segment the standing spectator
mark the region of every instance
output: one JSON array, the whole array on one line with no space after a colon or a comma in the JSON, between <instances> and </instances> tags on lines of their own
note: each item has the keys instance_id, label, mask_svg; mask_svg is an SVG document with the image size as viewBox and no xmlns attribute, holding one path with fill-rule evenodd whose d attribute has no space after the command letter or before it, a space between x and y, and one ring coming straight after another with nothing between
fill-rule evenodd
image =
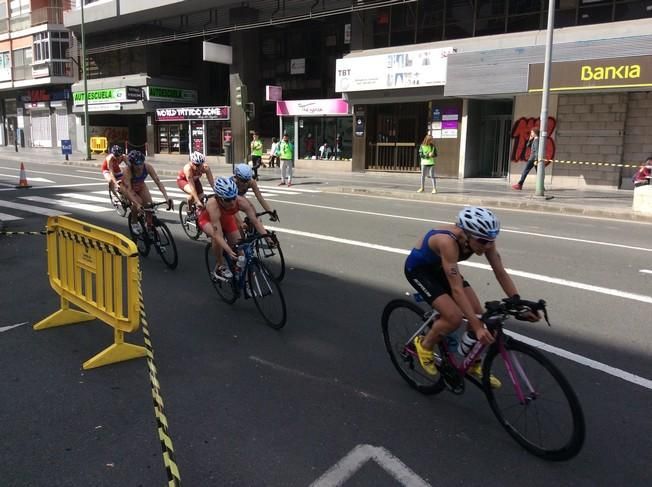
<instances>
[{"instance_id":1,"label":"standing spectator","mask_svg":"<svg viewBox=\"0 0 652 487\"><path fill-rule=\"evenodd\" d=\"M285 185L287 180L288 187L292 185L292 181L294 157L294 149L293 145L289 140L288 134L284 133L282 139L279 145L280 160L281 166L281 181L280 186Z\"/></svg>"},{"instance_id":2,"label":"standing spectator","mask_svg":"<svg viewBox=\"0 0 652 487\"><path fill-rule=\"evenodd\" d=\"M652 184L652 155L646 159L644 164L638 169L632 178L632 181L635 187Z\"/></svg>"},{"instance_id":3,"label":"standing spectator","mask_svg":"<svg viewBox=\"0 0 652 487\"><path fill-rule=\"evenodd\" d=\"M306 153L305 158L307 159L311 159L314 155L315 157L315 141L313 136L312 133L308 133L304 141L305 143L305 147Z\"/></svg>"},{"instance_id":4,"label":"standing spectator","mask_svg":"<svg viewBox=\"0 0 652 487\"><path fill-rule=\"evenodd\" d=\"M341 160L343 156L343 142L342 137L340 133L339 132L336 136L335 143L335 159L337 160Z\"/></svg>"},{"instance_id":5,"label":"standing spectator","mask_svg":"<svg viewBox=\"0 0 652 487\"><path fill-rule=\"evenodd\" d=\"M263 144L259 137L258 133L254 131L253 135L253 139L250 144L253 170L254 174L253 178L256 180L258 179L258 170L262 162L263 148Z\"/></svg>"},{"instance_id":6,"label":"standing spectator","mask_svg":"<svg viewBox=\"0 0 652 487\"><path fill-rule=\"evenodd\" d=\"M273 168L276 164L280 166L279 159L279 143L277 138L273 136L272 140L272 144L270 150L270 154L269 167Z\"/></svg>"},{"instance_id":7,"label":"standing spectator","mask_svg":"<svg viewBox=\"0 0 652 487\"><path fill-rule=\"evenodd\" d=\"M436 194L435 163L435 159L437 155L437 150L435 146L433 137L428 133L424 138L419 149L419 153L421 168L421 184L417 192L421 193L424 192L425 179L427 177L431 178L433 187L432 194Z\"/></svg>"},{"instance_id":8,"label":"standing spectator","mask_svg":"<svg viewBox=\"0 0 652 487\"><path fill-rule=\"evenodd\" d=\"M538 157L539 141L539 130L540 129L536 128L531 130L529 139L526 146L530 148L530 154L520 179L518 183L512 185L512 188L516 190L522 190L523 185L527 176L531 170L535 167L535 160L536 162Z\"/></svg>"}]
</instances>

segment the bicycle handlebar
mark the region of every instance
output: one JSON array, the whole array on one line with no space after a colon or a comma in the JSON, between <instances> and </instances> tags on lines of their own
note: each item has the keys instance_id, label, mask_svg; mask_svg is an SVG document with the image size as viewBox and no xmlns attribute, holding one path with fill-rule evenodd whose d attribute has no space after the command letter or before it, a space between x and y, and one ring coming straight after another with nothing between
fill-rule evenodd
<instances>
[{"instance_id":1,"label":"bicycle handlebar","mask_svg":"<svg viewBox=\"0 0 652 487\"><path fill-rule=\"evenodd\" d=\"M271 234L267 234L263 235L259 234L254 234L238 241L235 245L236 249L253 243L258 240L268 238L272 236Z\"/></svg>"},{"instance_id":2,"label":"bicycle handlebar","mask_svg":"<svg viewBox=\"0 0 652 487\"><path fill-rule=\"evenodd\" d=\"M171 198L167 201L165 201L153 203L145 205L142 207L143 211L148 212L154 212L156 207L163 205L168 205L169 210L174 208L173 202L172 204L172 200Z\"/></svg>"},{"instance_id":3,"label":"bicycle handlebar","mask_svg":"<svg viewBox=\"0 0 652 487\"><path fill-rule=\"evenodd\" d=\"M525 319L524 316L528 313L533 313L538 314L538 311L542 311L547 325L551 326L548 315L546 305L546 301L542 299L535 301L523 300L516 296L512 298L505 298L501 301L490 301L485 303L486 310L482 316L482 320L486 323L495 317L509 315L521 320Z\"/></svg>"},{"instance_id":4,"label":"bicycle handlebar","mask_svg":"<svg viewBox=\"0 0 652 487\"><path fill-rule=\"evenodd\" d=\"M272 210L274 211L265 211L258 213L256 213L256 217L260 217L266 215L270 215L270 220L276 222L280 221L276 210Z\"/></svg>"}]
</instances>

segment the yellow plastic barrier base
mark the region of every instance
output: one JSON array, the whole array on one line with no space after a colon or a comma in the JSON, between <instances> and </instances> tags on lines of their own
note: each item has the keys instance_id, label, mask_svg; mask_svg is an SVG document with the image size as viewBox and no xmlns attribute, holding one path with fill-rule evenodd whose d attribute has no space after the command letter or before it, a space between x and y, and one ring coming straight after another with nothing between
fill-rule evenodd
<instances>
[{"instance_id":1,"label":"yellow plastic barrier base","mask_svg":"<svg viewBox=\"0 0 652 487\"><path fill-rule=\"evenodd\" d=\"M88 313L81 311L73 310L66 307L59 310L32 326L34 330L42 330L44 329L73 324L95 320L96 317Z\"/></svg>"},{"instance_id":2,"label":"yellow plastic barrier base","mask_svg":"<svg viewBox=\"0 0 652 487\"><path fill-rule=\"evenodd\" d=\"M146 356L146 348L139 346L122 342L124 343L115 343L93 357L85 362L82 369L86 370L112 364L118 362L125 361Z\"/></svg>"}]
</instances>

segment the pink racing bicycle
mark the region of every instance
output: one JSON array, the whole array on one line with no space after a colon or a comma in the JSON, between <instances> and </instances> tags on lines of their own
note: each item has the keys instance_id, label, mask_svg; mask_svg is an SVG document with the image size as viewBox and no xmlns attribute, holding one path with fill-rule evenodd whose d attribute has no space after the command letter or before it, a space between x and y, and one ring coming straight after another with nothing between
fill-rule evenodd
<instances>
[{"instance_id":1,"label":"pink racing bicycle","mask_svg":"<svg viewBox=\"0 0 652 487\"><path fill-rule=\"evenodd\" d=\"M439 373L435 376L428 375L421 367L413 342L416 336L426 334L439 315L433 310L425 310L413 302L397 299L388 303L382 314L382 327L386 348L396 369L411 387L425 394L436 394L446 389L455 394L464 394L466 380L483 390L491 408L499 422L514 439L530 453L551 461L567 460L577 455L583 446L585 435L585 424L582 408L572 387L556 366L538 350L509 336L503 329L505 321L511 316L518 318L529 311L542 311L546 321L550 327L545 301L541 300L537 302L508 299L484 303L486 310L481 319L494 334L495 342L488 347L477 341L466 357L456 354L457 337L452 334L442 339L435 351L435 360ZM482 379L478 380L468 373L471 366L485 353L482 365ZM499 387L492 387L490 381L492 376L500 382ZM420 296L416 293L415 299L420 302Z\"/></svg>"}]
</instances>

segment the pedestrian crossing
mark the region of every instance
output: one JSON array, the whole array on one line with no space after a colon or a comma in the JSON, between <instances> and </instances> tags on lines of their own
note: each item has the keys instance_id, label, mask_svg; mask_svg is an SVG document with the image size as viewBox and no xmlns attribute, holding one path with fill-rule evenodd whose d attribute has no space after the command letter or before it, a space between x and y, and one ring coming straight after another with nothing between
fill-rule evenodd
<instances>
[{"instance_id":1,"label":"pedestrian crossing","mask_svg":"<svg viewBox=\"0 0 652 487\"><path fill-rule=\"evenodd\" d=\"M115 211L110 203L107 190L102 190L76 193L72 192L55 193L46 197L32 193L28 195L16 197L14 201L0 200L0 221L6 222L20 220L27 217L26 213L30 215L54 216L67 215L78 212L97 213L105 213ZM312 189L291 187L291 188L259 184L259 188L264 198L286 197L299 197L310 194L322 192ZM186 194L176 186L164 186L168 195L174 202L175 210L168 211L160 206L159 210L165 213L176 212L181 202L186 200ZM163 200L163 195L154 184L150 184L148 187L155 202ZM245 197L255 200L255 195L250 190ZM212 188L204 187L204 192L208 195L212 194Z\"/></svg>"}]
</instances>

